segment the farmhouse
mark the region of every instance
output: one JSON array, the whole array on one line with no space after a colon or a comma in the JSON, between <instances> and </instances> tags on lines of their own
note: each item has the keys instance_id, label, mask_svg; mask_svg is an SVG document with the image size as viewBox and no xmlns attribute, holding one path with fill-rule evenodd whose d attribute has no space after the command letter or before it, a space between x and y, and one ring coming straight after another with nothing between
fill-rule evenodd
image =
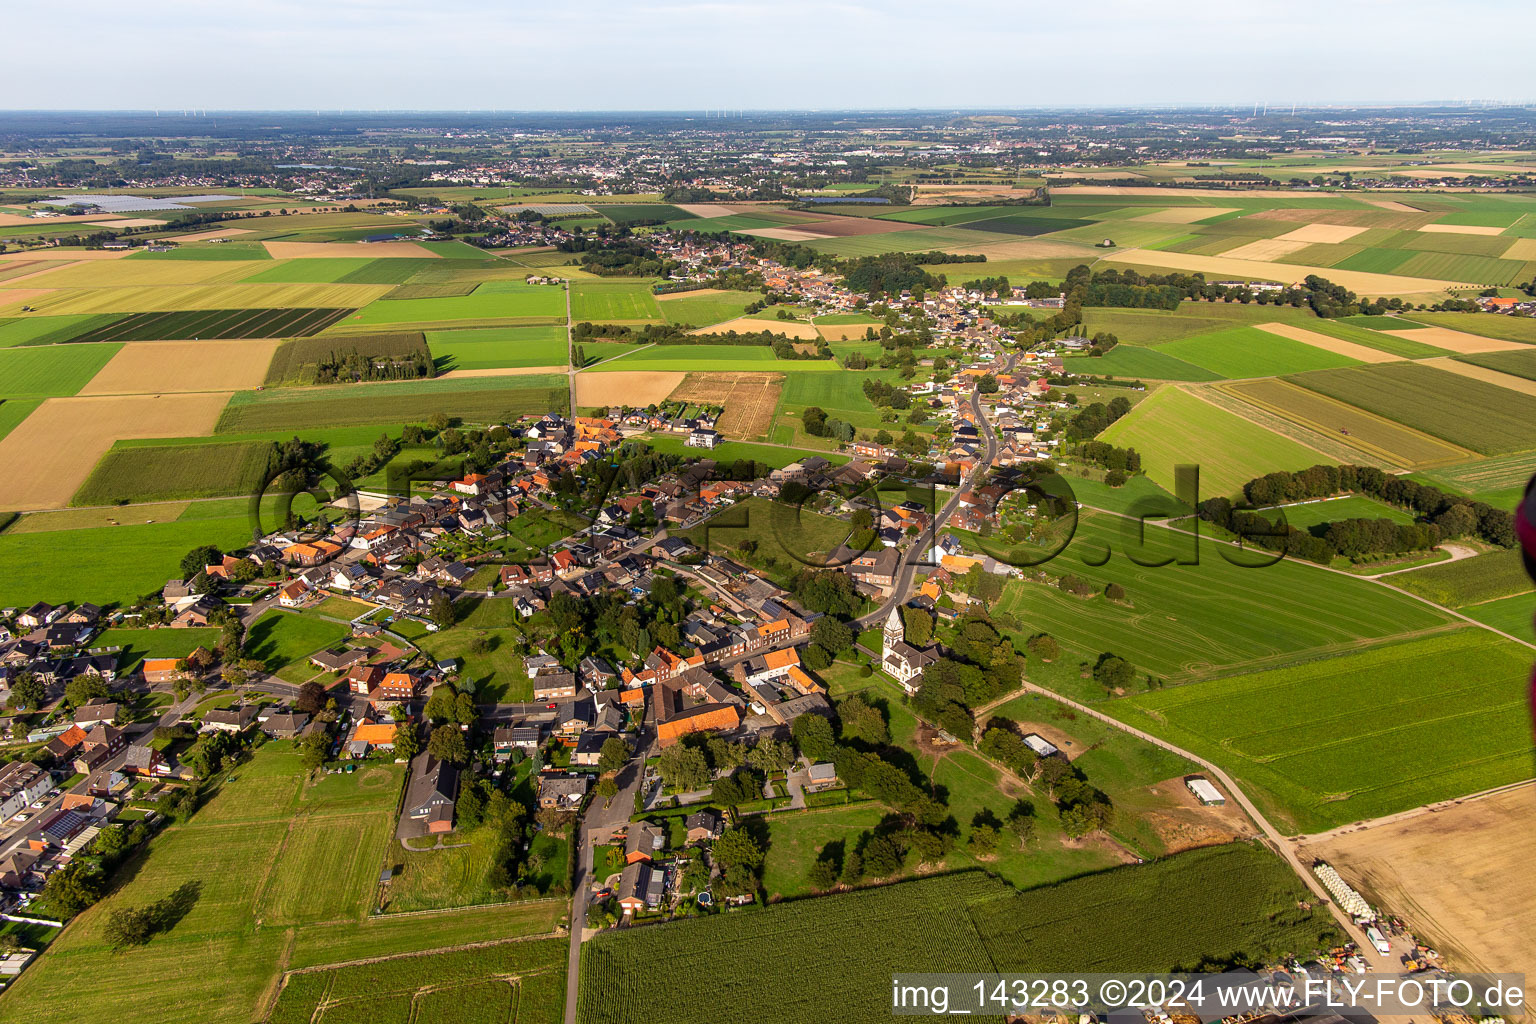
<instances>
[{"instance_id":1,"label":"farmhouse","mask_svg":"<svg viewBox=\"0 0 1536 1024\"><path fill-rule=\"evenodd\" d=\"M407 820L428 833L451 832L458 784L458 769L451 763L440 760L423 751L411 763L411 774L402 813Z\"/></svg>"}]
</instances>

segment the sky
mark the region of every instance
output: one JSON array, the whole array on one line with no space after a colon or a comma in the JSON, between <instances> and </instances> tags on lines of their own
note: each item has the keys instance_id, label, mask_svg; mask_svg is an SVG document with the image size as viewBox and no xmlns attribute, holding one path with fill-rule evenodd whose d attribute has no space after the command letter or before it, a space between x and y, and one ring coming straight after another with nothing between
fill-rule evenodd
<instances>
[{"instance_id":1,"label":"sky","mask_svg":"<svg viewBox=\"0 0 1536 1024\"><path fill-rule=\"evenodd\" d=\"M1534 100L1536 83L1528 44L1495 45L1501 30L1529 24L1524 0L1289 0L1285 3L1256 0L1099 0L1091 4L1013 0L720 0L661 2L639 0L250 0L222 4L199 0L74 0L64 22L49 4L20 4L7 13L0 104L9 109L631 110L924 108L1381 103Z\"/></svg>"}]
</instances>

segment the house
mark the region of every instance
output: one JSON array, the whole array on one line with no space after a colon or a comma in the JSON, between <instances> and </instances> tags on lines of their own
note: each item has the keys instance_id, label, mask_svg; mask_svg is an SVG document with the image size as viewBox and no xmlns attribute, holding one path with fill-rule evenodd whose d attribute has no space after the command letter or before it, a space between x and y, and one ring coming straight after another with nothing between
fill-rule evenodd
<instances>
[{"instance_id":1,"label":"house","mask_svg":"<svg viewBox=\"0 0 1536 1024\"><path fill-rule=\"evenodd\" d=\"M691 432L686 441L686 446L708 449L712 449L719 445L724 439L722 435L711 429L696 429Z\"/></svg>"},{"instance_id":2,"label":"house","mask_svg":"<svg viewBox=\"0 0 1536 1024\"><path fill-rule=\"evenodd\" d=\"M883 630L882 643L881 668L899 682L909 694L916 693L921 684L920 677L925 669L940 659L937 646L920 649L906 642L899 607L892 609Z\"/></svg>"},{"instance_id":3,"label":"house","mask_svg":"<svg viewBox=\"0 0 1536 1024\"><path fill-rule=\"evenodd\" d=\"M34 874L33 868L40 859L40 855L24 848L18 848L10 855L0 861L0 885L8 889L19 890L31 887L41 877Z\"/></svg>"},{"instance_id":4,"label":"house","mask_svg":"<svg viewBox=\"0 0 1536 1024\"><path fill-rule=\"evenodd\" d=\"M626 864L633 864L639 861L649 861L665 849L667 831L665 827L648 821L641 821L630 824L626 839Z\"/></svg>"},{"instance_id":5,"label":"house","mask_svg":"<svg viewBox=\"0 0 1536 1024\"><path fill-rule=\"evenodd\" d=\"M351 692L363 695L367 695L381 683L386 673L384 668L380 666L357 665L348 672L347 679L347 689Z\"/></svg>"},{"instance_id":6,"label":"house","mask_svg":"<svg viewBox=\"0 0 1536 1024\"><path fill-rule=\"evenodd\" d=\"M663 747L672 745L690 733L707 730L734 731L741 722L740 706L741 701L712 676L700 669L691 669L679 677L656 683L653 687L654 712L658 743Z\"/></svg>"},{"instance_id":7,"label":"house","mask_svg":"<svg viewBox=\"0 0 1536 1024\"><path fill-rule=\"evenodd\" d=\"M178 666L179 659L171 658L145 658L141 668L146 683L155 684L175 682L183 678L185 674Z\"/></svg>"},{"instance_id":8,"label":"house","mask_svg":"<svg viewBox=\"0 0 1536 1024\"><path fill-rule=\"evenodd\" d=\"M506 726L498 726L493 732L493 748L495 761L504 762L510 759L515 751L531 752L537 749L542 741L544 730L542 724L526 719L523 723Z\"/></svg>"},{"instance_id":9,"label":"house","mask_svg":"<svg viewBox=\"0 0 1536 1024\"><path fill-rule=\"evenodd\" d=\"M238 734L242 733L256 721L259 710L255 705L243 705L238 707L210 710L205 714L198 731L204 733L217 731Z\"/></svg>"},{"instance_id":10,"label":"house","mask_svg":"<svg viewBox=\"0 0 1536 1024\"><path fill-rule=\"evenodd\" d=\"M84 743L87 735L86 730L77 724L48 740L43 748L58 761L62 761L72 756L77 749Z\"/></svg>"},{"instance_id":11,"label":"house","mask_svg":"<svg viewBox=\"0 0 1536 1024\"><path fill-rule=\"evenodd\" d=\"M569 672L544 673L532 678L534 702L547 701L576 696L578 688L576 674Z\"/></svg>"},{"instance_id":12,"label":"house","mask_svg":"<svg viewBox=\"0 0 1536 1024\"><path fill-rule=\"evenodd\" d=\"M303 733L310 722L309 714L301 711L293 710L279 710L268 713L263 717L259 716L260 728L263 733L274 738L293 738Z\"/></svg>"},{"instance_id":13,"label":"house","mask_svg":"<svg viewBox=\"0 0 1536 1024\"><path fill-rule=\"evenodd\" d=\"M337 673L345 672L367 660L371 652L363 649L345 649L340 651L322 650L311 655L308 660L311 665L324 672Z\"/></svg>"},{"instance_id":14,"label":"house","mask_svg":"<svg viewBox=\"0 0 1536 1024\"><path fill-rule=\"evenodd\" d=\"M612 737L611 733L600 732L594 729L589 729L584 731L578 740L571 757L571 763L585 767L595 767L599 763L603 745Z\"/></svg>"},{"instance_id":15,"label":"house","mask_svg":"<svg viewBox=\"0 0 1536 1024\"><path fill-rule=\"evenodd\" d=\"M297 579L284 586L279 590L278 601L281 606L287 608L299 607L303 602L310 589L307 583L301 579Z\"/></svg>"},{"instance_id":16,"label":"house","mask_svg":"<svg viewBox=\"0 0 1536 1024\"><path fill-rule=\"evenodd\" d=\"M791 647L786 649L769 651L764 654L754 656L746 662L746 681L754 685L784 678L801 665L797 650Z\"/></svg>"},{"instance_id":17,"label":"house","mask_svg":"<svg viewBox=\"0 0 1536 1024\"><path fill-rule=\"evenodd\" d=\"M724 819L717 810L705 809L689 815L685 818L686 842L691 845L697 843L711 841L721 835L724 830Z\"/></svg>"},{"instance_id":18,"label":"house","mask_svg":"<svg viewBox=\"0 0 1536 1024\"><path fill-rule=\"evenodd\" d=\"M105 759L119 752L126 744L126 738L121 730L110 724L98 723L87 734L81 746L81 757L86 760L88 767L81 770L87 773L95 768Z\"/></svg>"},{"instance_id":19,"label":"house","mask_svg":"<svg viewBox=\"0 0 1536 1024\"><path fill-rule=\"evenodd\" d=\"M102 723L115 725L120 711L119 705L104 698L96 698L77 708L73 717L74 723L83 728Z\"/></svg>"},{"instance_id":20,"label":"house","mask_svg":"<svg viewBox=\"0 0 1536 1024\"><path fill-rule=\"evenodd\" d=\"M806 789L814 791L835 787L838 783L835 766L829 762L820 762L810 766L807 773Z\"/></svg>"},{"instance_id":21,"label":"house","mask_svg":"<svg viewBox=\"0 0 1536 1024\"><path fill-rule=\"evenodd\" d=\"M890 595L902 566L902 553L894 548L881 547L878 551L859 552L841 544L829 557L828 564L832 566L841 566L856 582L872 588L882 596Z\"/></svg>"},{"instance_id":22,"label":"house","mask_svg":"<svg viewBox=\"0 0 1536 1024\"><path fill-rule=\"evenodd\" d=\"M15 761L0 769L0 820L6 820L27 807L51 789L53 784L53 775L26 761Z\"/></svg>"},{"instance_id":23,"label":"house","mask_svg":"<svg viewBox=\"0 0 1536 1024\"><path fill-rule=\"evenodd\" d=\"M579 806L585 795L587 787L587 777L580 775L543 774L539 778L537 795L540 808L548 809L573 810Z\"/></svg>"},{"instance_id":24,"label":"house","mask_svg":"<svg viewBox=\"0 0 1536 1024\"><path fill-rule=\"evenodd\" d=\"M364 758L373 747L390 752L394 749L395 724L379 722L363 717L358 720L346 741L345 748L351 758Z\"/></svg>"},{"instance_id":25,"label":"house","mask_svg":"<svg viewBox=\"0 0 1536 1024\"><path fill-rule=\"evenodd\" d=\"M128 748L121 769L126 774L140 776L168 776L173 771L161 752L147 745L133 745Z\"/></svg>"},{"instance_id":26,"label":"house","mask_svg":"<svg viewBox=\"0 0 1536 1024\"><path fill-rule=\"evenodd\" d=\"M425 751L411 761L411 775L402 812L408 820L425 826L426 833L441 833L451 831L458 784L458 770L452 763L439 760Z\"/></svg>"},{"instance_id":27,"label":"house","mask_svg":"<svg viewBox=\"0 0 1536 1024\"><path fill-rule=\"evenodd\" d=\"M652 868L649 860L638 860L627 865L622 874L617 891L617 903L625 915L631 915L644 909L647 905L646 895L648 891Z\"/></svg>"}]
</instances>

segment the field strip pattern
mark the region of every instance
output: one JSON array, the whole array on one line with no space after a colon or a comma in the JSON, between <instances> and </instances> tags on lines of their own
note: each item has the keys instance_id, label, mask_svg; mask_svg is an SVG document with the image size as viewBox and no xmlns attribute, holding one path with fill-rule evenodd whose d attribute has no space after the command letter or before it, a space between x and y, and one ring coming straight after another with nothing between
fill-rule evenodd
<instances>
[{"instance_id":1,"label":"field strip pattern","mask_svg":"<svg viewBox=\"0 0 1536 1024\"><path fill-rule=\"evenodd\" d=\"M1536 396L1536 381L1505 373L1475 364L1464 362L1449 356L1423 360L1423 364L1529 395Z\"/></svg>"},{"instance_id":2,"label":"field strip pattern","mask_svg":"<svg viewBox=\"0 0 1536 1024\"><path fill-rule=\"evenodd\" d=\"M1414 294L1477 287L1469 282L1459 282L1301 265L1281 264L1222 256L1207 256L1146 249L1127 249L1105 256L1104 262L1138 264L1183 271L1244 277L1287 283L1297 282L1310 275L1323 277L1356 292L1374 294Z\"/></svg>"},{"instance_id":3,"label":"field strip pattern","mask_svg":"<svg viewBox=\"0 0 1536 1024\"><path fill-rule=\"evenodd\" d=\"M1283 323L1271 322L1256 325L1258 329L1312 346L1320 349L1368 363L1398 361L1400 357L1387 352Z\"/></svg>"},{"instance_id":4,"label":"field strip pattern","mask_svg":"<svg viewBox=\"0 0 1536 1024\"><path fill-rule=\"evenodd\" d=\"M1336 439L1311 427L1230 392L1224 387L1210 386L1186 387L1190 393L1216 407L1232 413L1314 450L1340 463L1369 465L1387 471L1399 469L1398 464Z\"/></svg>"}]
</instances>

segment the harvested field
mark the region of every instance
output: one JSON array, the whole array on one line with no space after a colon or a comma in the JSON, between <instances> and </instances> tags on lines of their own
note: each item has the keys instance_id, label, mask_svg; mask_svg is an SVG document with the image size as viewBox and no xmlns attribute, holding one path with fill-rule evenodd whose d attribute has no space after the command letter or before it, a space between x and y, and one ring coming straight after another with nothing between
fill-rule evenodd
<instances>
[{"instance_id":1,"label":"harvested field","mask_svg":"<svg viewBox=\"0 0 1536 1024\"><path fill-rule=\"evenodd\" d=\"M724 204L701 203L680 203L674 204L677 209L700 218L712 218L752 212L753 207Z\"/></svg>"},{"instance_id":2,"label":"harvested field","mask_svg":"<svg viewBox=\"0 0 1536 1024\"><path fill-rule=\"evenodd\" d=\"M1258 329L1367 363L1396 361L1399 357L1377 349L1321 334L1288 324L1278 323L1257 324Z\"/></svg>"},{"instance_id":3,"label":"harvested field","mask_svg":"<svg viewBox=\"0 0 1536 1024\"><path fill-rule=\"evenodd\" d=\"M1519 350L1530 347L1520 343L1466 333L1443 327L1422 327L1408 330L1392 330L1380 332L1393 336L1421 342L1458 354L1472 354L1496 351Z\"/></svg>"},{"instance_id":4,"label":"harvested field","mask_svg":"<svg viewBox=\"0 0 1536 1024\"><path fill-rule=\"evenodd\" d=\"M116 264L106 265L83 262L55 274L50 282L60 287L99 288L125 288L144 285L196 285L234 282L269 264L269 261L216 261L133 259Z\"/></svg>"},{"instance_id":5,"label":"harvested field","mask_svg":"<svg viewBox=\"0 0 1536 1024\"><path fill-rule=\"evenodd\" d=\"M55 247L45 247L36 249L12 252L0 253L0 261L29 261L56 260L64 257L73 260L104 260L121 259L131 254L131 250L111 250L62 249Z\"/></svg>"},{"instance_id":6,"label":"harvested field","mask_svg":"<svg viewBox=\"0 0 1536 1024\"><path fill-rule=\"evenodd\" d=\"M1171 224L1186 224L1229 213L1237 212L1237 208L1190 206L1162 209L1128 218L1132 221Z\"/></svg>"},{"instance_id":7,"label":"harvested field","mask_svg":"<svg viewBox=\"0 0 1536 1024\"><path fill-rule=\"evenodd\" d=\"M733 440L760 440L766 437L783 387L784 375L775 373L716 373L700 372L688 374L669 398L674 401L685 401L724 406L724 411L717 426L720 433Z\"/></svg>"},{"instance_id":8,"label":"harvested field","mask_svg":"<svg viewBox=\"0 0 1536 1024\"><path fill-rule=\"evenodd\" d=\"M795 229L813 233L820 237L845 237L861 235L886 233L919 229L920 225L910 224L898 221L882 220L860 217L835 217L827 219L794 224Z\"/></svg>"},{"instance_id":9,"label":"harvested field","mask_svg":"<svg viewBox=\"0 0 1536 1024\"><path fill-rule=\"evenodd\" d=\"M554 374L565 373L569 368L565 365L553 366L477 368L473 369L452 370L440 375L440 379L456 379L465 378L517 376L535 374Z\"/></svg>"},{"instance_id":10,"label":"harvested field","mask_svg":"<svg viewBox=\"0 0 1536 1024\"><path fill-rule=\"evenodd\" d=\"M1374 295L1401 295L1474 287L1472 283L1296 265L1278 265L1227 256L1205 256L1153 250L1135 249L1117 252L1104 257L1104 262L1138 264L1163 268L1228 276L1254 278L1285 283L1299 281L1309 275L1317 275L1356 292Z\"/></svg>"},{"instance_id":11,"label":"harvested field","mask_svg":"<svg viewBox=\"0 0 1536 1024\"><path fill-rule=\"evenodd\" d=\"M281 343L280 339L249 339L221 341L164 341L126 345L77 393L81 395L113 395L221 391L259 386L263 383L274 352Z\"/></svg>"},{"instance_id":12,"label":"harvested field","mask_svg":"<svg viewBox=\"0 0 1536 1024\"><path fill-rule=\"evenodd\" d=\"M1266 261L1278 259L1305 248L1308 243L1300 241L1283 241L1279 239L1261 239L1238 246L1221 254L1223 258Z\"/></svg>"},{"instance_id":13,"label":"harvested field","mask_svg":"<svg viewBox=\"0 0 1536 1024\"><path fill-rule=\"evenodd\" d=\"M1536 238L1521 238L1515 240L1511 246L1503 253L1501 258L1509 260L1536 261Z\"/></svg>"},{"instance_id":14,"label":"harvested field","mask_svg":"<svg viewBox=\"0 0 1536 1024\"><path fill-rule=\"evenodd\" d=\"M262 244L275 259L341 257L391 258L440 258L438 254L416 243L399 241L370 243L352 242L303 242L269 241Z\"/></svg>"},{"instance_id":15,"label":"harvested field","mask_svg":"<svg viewBox=\"0 0 1536 1024\"><path fill-rule=\"evenodd\" d=\"M167 236L168 240L184 243L197 242L217 238L223 238L254 233L251 229L229 228L202 231L184 235Z\"/></svg>"},{"instance_id":16,"label":"harvested field","mask_svg":"<svg viewBox=\"0 0 1536 1024\"><path fill-rule=\"evenodd\" d=\"M69 215L50 217L34 217L24 214L0 213L0 227L31 225L42 227L61 224L97 221L104 220L100 215L85 214L69 216Z\"/></svg>"},{"instance_id":17,"label":"harvested field","mask_svg":"<svg viewBox=\"0 0 1536 1024\"><path fill-rule=\"evenodd\" d=\"M1533 792L1529 785L1479 799L1466 801L1333 836L1306 845L1304 853L1325 859L1368 897L1401 917L1424 939L1449 956L1453 969L1526 973L1528 996L1536 978L1536 874L1529 870L1527 844L1514 840L1529 829Z\"/></svg>"},{"instance_id":18,"label":"harvested field","mask_svg":"<svg viewBox=\"0 0 1536 1024\"><path fill-rule=\"evenodd\" d=\"M1439 357L1420 361L1424 365L1444 370L1529 395L1536 396L1536 381L1482 366L1458 360L1453 357Z\"/></svg>"},{"instance_id":19,"label":"harvested field","mask_svg":"<svg viewBox=\"0 0 1536 1024\"><path fill-rule=\"evenodd\" d=\"M1420 226L1417 230L1421 232L1493 236L1501 235L1504 229L1499 227L1432 223Z\"/></svg>"},{"instance_id":20,"label":"harvested field","mask_svg":"<svg viewBox=\"0 0 1536 1024\"><path fill-rule=\"evenodd\" d=\"M204 435L211 433L231 392L186 395L174 398L151 395L119 397L85 397L49 399L0 442L0 477L8 481L5 503L11 510L32 510L65 506L116 439Z\"/></svg>"},{"instance_id":21,"label":"harvested field","mask_svg":"<svg viewBox=\"0 0 1536 1024\"><path fill-rule=\"evenodd\" d=\"M783 321L761 318L743 317L695 330L691 333L695 335L714 335L732 333L753 333L768 331L801 340L814 341L821 337L813 325L798 321Z\"/></svg>"},{"instance_id":22,"label":"harvested field","mask_svg":"<svg viewBox=\"0 0 1536 1024\"><path fill-rule=\"evenodd\" d=\"M829 236L803 230L788 228L763 228L742 232L755 236L766 237L777 240L794 242L818 240Z\"/></svg>"},{"instance_id":23,"label":"harvested field","mask_svg":"<svg viewBox=\"0 0 1536 1024\"><path fill-rule=\"evenodd\" d=\"M730 290L715 288L704 288L658 294L653 297L659 302L665 302L685 297L698 297L723 294L728 294Z\"/></svg>"},{"instance_id":24,"label":"harvested field","mask_svg":"<svg viewBox=\"0 0 1536 1024\"><path fill-rule=\"evenodd\" d=\"M1270 189L1223 189L1217 194L1208 189L1192 188L1137 186L1109 186L1073 185L1052 187L1052 194L1059 196L1094 195L1105 196L1144 196L1194 198L1205 200L1215 198L1220 200L1245 198L1295 200L1298 194L1293 191Z\"/></svg>"},{"instance_id":25,"label":"harvested field","mask_svg":"<svg viewBox=\"0 0 1536 1024\"><path fill-rule=\"evenodd\" d=\"M613 371L598 373L581 373L575 377L575 402L578 407L605 407L615 405L629 405L633 407L642 407L665 400L683 381L688 374L681 372L659 371Z\"/></svg>"},{"instance_id":26,"label":"harvested field","mask_svg":"<svg viewBox=\"0 0 1536 1024\"><path fill-rule=\"evenodd\" d=\"M1379 459L1404 468L1419 468L1459 461L1473 457L1473 452L1369 412L1278 379L1216 385L1218 389L1269 412L1330 437Z\"/></svg>"},{"instance_id":27,"label":"harvested field","mask_svg":"<svg viewBox=\"0 0 1536 1024\"><path fill-rule=\"evenodd\" d=\"M1309 243L1338 243L1343 242L1367 230L1365 227L1333 224L1312 223L1278 236L1277 240Z\"/></svg>"},{"instance_id":28,"label":"harvested field","mask_svg":"<svg viewBox=\"0 0 1536 1024\"><path fill-rule=\"evenodd\" d=\"M1387 200L1365 199L1363 201L1379 208L1396 212L1413 213L1421 212L1415 208L1397 201Z\"/></svg>"},{"instance_id":29,"label":"harvested field","mask_svg":"<svg viewBox=\"0 0 1536 1024\"><path fill-rule=\"evenodd\" d=\"M0 291L0 308L9 307L19 308L24 305L34 305L36 301L55 293L58 289L48 288L6 288Z\"/></svg>"},{"instance_id":30,"label":"harvested field","mask_svg":"<svg viewBox=\"0 0 1536 1024\"><path fill-rule=\"evenodd\" d=\"M943 251L955 254L974 254L986 256L990 260L1075 258L1091 261L1098 251L1087 244L1047 238L1034 238L1026 240L1002 240L974 243L964 243L942 246Z\"/></svg>"},{"instance_id":31,"label":"harvested field","mask_svg":"<svg viewBox=\"0 0 1536 1024\"><path fill-rule=\"evenodd\" d=\"M73 261L65 260L47 261L39 263L24 263L0 264L0 282L7 282L11 284L26 279L44 274L53 270L72 265ZM0 298L5 297L0 293Z\"/></svg>"},{"instance_id":32,"label":"harvested field","mask_svg":"<svg viewBox=\"0 0 1536 1024\"><path fill-rule=\"evenodd\" d=\"M866 324L845 324L841 325L816 325L817 330L823 338L829 341L845 341L860 340L864 338L866 330L871 326L879 326Z\"/></svg>"},{"instance_id":33,"label":"harvested field","mask_svg":"<svg viewBox=\"0 0 1536 1024\"><path fill-rule=\"evenodd\" d=\"M89 225L112 228L145 227L161 226L168 222L163 220L148 218L126 218L104 219L98 218L84 222Z\"/></svg>"}]
</instances>

